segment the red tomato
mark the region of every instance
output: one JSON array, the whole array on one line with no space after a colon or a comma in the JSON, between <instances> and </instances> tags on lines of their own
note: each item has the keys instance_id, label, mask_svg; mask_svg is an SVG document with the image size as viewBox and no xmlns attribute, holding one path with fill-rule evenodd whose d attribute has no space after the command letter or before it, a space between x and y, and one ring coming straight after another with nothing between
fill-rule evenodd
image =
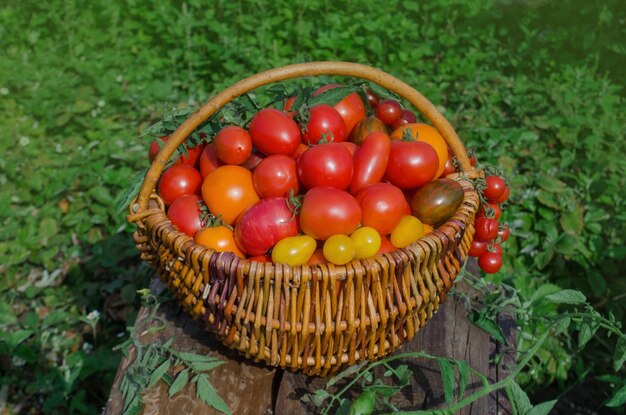
<instances>
[{"instance_id":1,"label":"red tomato","mask_svg":"<svg viewBox=\"0 0 626 415\"><path fill-rule=\"evenodd\" d=\"M393 131L389 137L393 140L403 140L405 136L409 136L413 140L427 143L431 145L438 155L439 167L436 178L440 177L444 169L446 161L450 152L446 142L437 129L427 124L419 123L410 123L412 124L407 124Z\"/></svg>"},{"instance_id":2,"label":"red tomato","mask_svg":"<svg viewBox=\"0 0 626 415\"><path fill-rule=\"evenodd\" d=\"M410 110L404 109L401 111L401 115L399 119L392 126L393 129L396 129L404 125L412 123L416 123L417 120L416 115Z\"/></svg>"},{"instance_id":3,"label":"red tomato","mask_svg":"<svg viewBox=\"0 0 626 415\"><path fill-rule=\"evenodd\" d=\"M402 111L402 109L399 102L395 100L391 99L387 99L380 102L376 108L376 115L384 124L388 125L392 125L400 119Z\"/></svg>"},{"instance_id":4,"label":"red tomato","mask_svg":"<svg viewBox=\"0 0 626 415\"><path fill-rule=\"evenodd\" d=\"M238 126L226 126L219 131L216 135L213 142L215 147L218 158L226 164L237 165L244 163L250 156L252 149L252 140L248 131Z\"/></svg>"},{"instance_id":5,"label":"red tomato","mask_svg":"<svg viewBox=\"0 0 626 415\"><path fill-rule=\"evenodd\" d=\"M503 255L503 250L500 244L499 243L495 243L490 247L488 249L489 252L493 252L501 256Z\"/></svg>"},{"instance_id":6,"label":"red tomato","mask_svg":"<svg viewBox=\"0 0 626 415\"><path fill-rule=\"evenodd\" d=\"M244 163L241 164L241 166L251 171L254 171L255 169L264 158L261 156L253 152Z\"/></svg>"},{"instance_id":7,"label":"red tomato","mask_svg":"<svg viewBox=\"0 0 626 415\"><path fill-rule=\"evenodd\" d=\"M478 211L476 217L488 217L486 211L490 209L492 209L493 213L493 217L492 215L491 218L497 221L501 216L501 212L502 214L499 204L495 203L485 202L484 206L481 206Z\"/></svg>"},{"instance_id":8,"label":"red tomato","mask_svg":"<svg viewBox=\"0 0 626 415\"><path fill-rule=\"evenodd\" d=\"M388 183L378 183L367 186L358 193L356 198L361 208L362 214L362 225L374 228L382 235L386 235L390 233L400 221L407 211L407 202L402 191L398 188Z\"/></svg>"},{"instance_id":9,"label":"red tomato","mask_svg":"<svg viewBox=\"0 0 626 415\"><path fill-rule=\"evenodd\" d=\"M345 191L329 187L315 187L305 194L300 214L300 226L305 234L319 240L325 240L331 236L337 234L349 235L356 230L361 220L361 209L358 203L354 197Z\"/></svg>"},{"instance_id":10,"label":"red tomato","mask_svg":"<svg viewBox=\"0 0 626 415\"><path fill-rule=\"evenodd\" d=\"M206 145L199 158L200 171L202 179L215 170L224 164L217 157L216 150L214 144L211 143Z\"/></svg>"},{"instance_id":11,"label":"red tomato","mask_svg":"<svg viewBox=\"0 0 626 415\"><path fill-rule=\"evenodd\" d=\"M234 224L240 214L258 201L259 197L254 188L252 181L252 173L243 167L230 165L226 165L220 167L207 176L202 184L202 196L211 213L216 216L221 215L224 223L228 225Z\"/></svg>"},{"instance_id":12,"label":"red tomato","mask_svg":"<svg viewBox=\"0 0 626 415\"><path fill-rule=\"evenodd\" d=\"M474 257L478 257L487 251L487 243L483 241L480 241L476 239L473 239L470 248L468 252L468 255Z\"/></svg>"},{"instance_id":13,"label":"red tomato","mask_svg":"<svg viewBox=\"0 0 626 415\"><path fill-rule=\"evenodd\" d=\"M392 244L387 236L381 236L381 248L380 246L378 253L377 251L377 255L380 255L386 253L395 251L397 248Z\"/></svg>"},{"instance_id":14,"label":"red tomato","mask_svg":"<svg viewBox=\"0 0 626 415\"><path fill-rule=\"evenodd\" d=\"M484 217L478 217L475 221L475 234L474 238L483 241L487 242L493 240L497 236L498 230L498 221Z\"/></svg>"},{"instance_id":15,"label":"red tomato","mask_svg":"<svg viewBox=\"0 0 626 415\"><path fill-rule=\"evenodd\" d=\"M452 153L448 152L448 157L447 157L441 177L445 177L456 172L456 168L454 166L453 161L453 157Z\"/></svg>"},{"instance_id":16,"label":"red tomato","mask_svg":"<svg viewBox=\"0 0 626 415\"><path fill-rule=\"evenodd\" d=\"M340 144L347 148L350 153L351 157L354 157L355 152L356 152L359 147L358 145L352 142L346 141L345 142L341 142Z\"/></svg>"},{"instance_id":17,"label":"red tomato","mask_svg":"<svg viewBox=\"0 0 626 415\"><path fill-rule=\"evenodd\" d=\"M510 193L510 188L511 187L507 186L506 187L501 195L495 200L494 201L499 203L503 203L507 201L509 197Z\"/></svg>"},{"instance_id":18,"label":"red tomato","mask_svg":"<svg viewBox=\"0 0 626 415\"><path fill-rule=\"evenodd\" d=\"M488 176L485 178L486 186L482 193L484 197L491 201L497 201L502 195L507 187L505 181L501 177L497 176Z\"/></svg>"},{"instance_id":19,"label":"red tomato","mask_svg":"<svg viewBox=\"0 0 626 415\"><path fill-rule=\"evenodd\" d=\"M298 125L288 115L281 111L269 108L266 108L261 110L253 117L249 127L249 132L251 136L253 145L261 152L266 155L278 154L291 155L295 152L301 142L301 134Z\"/></svg>"},{"instance_id":20,"label":"red tomato","mask_svg":"<svg viewBox=\"0 0 626 415\"><path fill-rule=\"evenodd\" d=\"M417 141L409 142L394 140L391 144L391 150L386 171L386 177L392 184L403 189L408 189L421 186L429 182L434 179L438 171L439 166L438 155L431 145L424 142Z\"/></svg>"},{"instance_id":21,"label":"red tomato","mask_svg":"<svg viewBox=\"0 0 626 415\"><path fill-rule=\"evenodd\" d=\"M488 274L497 273L501 269L502 263L502 257L496 253L492 252L486 252L478 258L478 265L484 272Z\"/></svg>"},{"instance_id":22,"label":"red tomato","mask_svg":"<svg viewBox=\"0 0 626 415\"><path fill-rule=\"evenodd\" d=\"M258 194L262 197L288 197L291 191L297 196L299 188L297 169L295 160L289 156L283 155L271 155L261 161L253 172L253 184Z\"/></svg>"},{"instance_id":23,"label":"red tomato","mask_svg":"<svg viewBox=\"0 0 626 415\"><path fill-rule=\"evenodd\" d=\"M379 99L378 95L369 89L366 90L366 95L368 103L372 109L376 109L379 103Z\"/></svg>"},{"instance_id":24,"label":"red tomato","mask_svg":"<svg viewBox=\"0 0 626 415\"><path fill-rule=\"evenodd\" d=\"M297 162L298 175L303 185L307 188L311 188L323 186L333 187L339 189L345 189L349 186L352 179L354 168L352 158L348 150L341 143L329 143L318 145L311 147L300 156Z\"/></svg>"},{"instance_id":25,"label":"red tomato","mask_svg":"<svg viewBox=\"0 0 626 415\"><path fill-rule=\"evenodd\" d=\"M159 181L158 188L158 192L166 205L171 204L176 198L187 195L198 194L202 183L202 179L200 174L196 169L189 165L185 164L174 164L163 173Z\"/></svg>"},{"instance_id":26,"label":"red tomato","mask_svg":"<svg viewBox=\"0 0 626 415\"><path fill-rule=\"evenodd\" d=\"M191 148L186 147L187 155L181 154L180 158L176 162L190 165L195 167L202 152L204 148L204 144L199 144ZM149 149L149 159L150 163L152 163L159 151L160 147L157 141L153 140L150 144ZM169 138L169 136L164 136L159 138L164 144Z\"/></svg>"},{"instance_id":27,"label":"red tomato","mask_svg":"<svg viewBox=\"0 0 626 415\"><path fill-rule=\"evenodd\" d=\"M368 185L380 182L384 176L386 170L391 148L391 140L387 134L379 132L374 132L367 137L360 148L354 153L354 172L350 186L350 193L355 194Z\"/></svg>"},{"instance_id":28,"label":"red tomato","mask_svg":"<svg viewBox=\"0 0 626 415\"><path fill-rule=\"evenodd\" d=\"M500 238L500 243L504 243L509 238L510 234L510 230L508 226L509 225L503 224L501 228L498 231L498 235Z\"/></svg>"},{"instance_id":29,"label":"red tomato","mask_svg":"<svg viewBox=\"0 0 626 415\"><path fill-rule=\"evenodd\" d=\"M295 236L299 233L298 219L289 208L286 198L278 197L270 197L262 199L257 203L245 211L239 218L235 226L235 240L238 246L246 253L253 256L264 255L268 251L278 242L286 237Z\"/></svg>"},{"instance_id":30,"label":"red tomato","mask_svg":"<svg viewBox=\"0 0 626 415\"><path fill-rule=\"evenodd\" d=\"M319 248L314 251L314 252L307 262L308 265L327 264L328 261L326 259L323 253L323 249Z\"/></svg>"},{"instance_id":31,"label":"red tomato","mask_svg":"<svg viewBox=\"0 0 626 415\"><path fill-rule=\"evenodd\" d=\"M357 123L366 118L365 106L359 95L355 91L347 96L334 106L334 107L343 119L346 126L347 135L349 135Z\"/></svg>"},{"instance_id":32,"label":"red tomato","mask_svg":"<svg viewBox=\"0 0 626 415\"><path fill-rule=\"evenodd\" d=\"M309 120L304 131L303 139L305 143L310 145L319 143L323 139L337 143L345 141L347 137L346 125L341 116L333 107L325 104L321 104L311 107L309 114Z\"/></svg>"},{"instance_id":33,"label":"red tomato","mask_svg":"<svg viewBox=\"0 0 626 415\"><path fill-rule=\"evenodd\" d=\"M195 195L188 195L177 198L172 202L167 211L167 216L176 227L182 232L192 237L203 228L203 224L201 219L202 211L199 204L204 204L199 196Z\"/></svg>"},{"instance_id":34,"label":"red tomato","mask_svg":"<svg viewBox=\"0 0 626 415\"><path fill-rule=\"evenodd\" d=\"M292 106L295 101L297 97L296 95L290 97L285 101L284 108L285 111L290 111Z\"/></svg>"}]
</instances>

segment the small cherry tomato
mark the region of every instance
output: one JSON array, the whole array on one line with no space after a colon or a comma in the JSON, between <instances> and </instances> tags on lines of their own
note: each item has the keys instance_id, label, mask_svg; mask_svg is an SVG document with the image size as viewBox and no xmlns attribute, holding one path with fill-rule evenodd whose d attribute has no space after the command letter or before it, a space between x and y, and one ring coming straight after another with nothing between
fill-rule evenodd
<instances>
[{"instance_id":1,"label":"small cherry tomato","mask_svg":"<svg viewBox=\"0 0 626 415\"><path fill-rule=\"evenodd\" d=\"M447 176L456 172L456 169L453 162L453 157L452 153L449 153L445 163L443 171L441 175L441 177L443 177Z\"/></svg>"},{"instance_id":2,"label":"small cherry tomato","mask_svg":"<svg viewBox=\"0 0 626 415\"><path fill-rule=\"evenodd\" d=\"M503 243L508 240L508 239L510 235L510 230L508 226L509 225L504 224L500 226L502 227L498 230L498 235L500 238L500 243Z\"/></svg>"},{"instance_id":3,"label":"small cherry tomato","mask_svg":"<svg viewBox=\"0 0 626 415\"><path fill-rule=\"evenodd\" d=\"M250 156L252 149L252 140L248 131L238 126L226 126L219 131L216 135L213 142L215 146L218 158L226 164L237 165L244 163Z\"/></svg>"},{"instance_id":4,"label":"small cherry tomato","mask_svg":"<svg viewBox=\"0 0 626 415\"><path fill-rule=\"evenodd\" d=\"M262 160L255 169L253 175L253 184L258 194L262 197L268 197L277 196L288 197L292 191L294 195L297 195L299 190L298 176L297 172L296 161L291 157L284 155L271 155Z\"/></svg>"},{"instance_id":5,"label":"small cherry tomato","mask_svg":"<svg viewBox=\"0 0 626 415\"><path fill-rule=\"evenodd\" d=\"M325 257L327 261L336 265L343 265L349 263L355 256L356 249L354 241L348 235L338 234L329 237L324 244L323 251Z\"/></svg>"},{"instance_id":6,"label":"small cherry tomato","mask_svg":"<svg viewBox=\"0 0 626 415\"><path fill-rule=\"evenodd\" d=\"M315 239L307 235L302 235L300 236L287 237L281 240L276 244L272 250L272 261L275 263L280 263L292 266L302 265L307 263L315 250L317 245Z\"/></svg>"},{"instance_id":7,"label":"small cherry tomato","mask_svg":"<svg viewBox=\"0 0 626 415\"><path fill-rule=\"evenodd\" d=\"M323 139L332 142L338 143L346 140L347 136L346 125L343 119L336 109L326 104L319 104L312 107L309 112L309 119L303 134L304 143L311 145L319 143Z\"/></svg>"},{"instance_id":8,"label":"small cherry tomato","mask_svg":"<svg viewBox=\"0 0 626 415\"><path fill-rule=\"evenodd\" d=\"M204 144L199 144L195 146L190 148L186 146L187 155L181 154L179 159L175 163L181 163L196 167L199 158L205 146ZM151 164L161 148L157 140L153 140L149 146L149 160ZM169 138L169 136L163 136L158 139L164 144Z\"/></svg>"},{"instance_id":9,"label":"small cherry tomato","mask_svg":"<svg viewBox=\"0 0 626 415\"><path fill-rule=\"evenodd\" d=\"M209 227L202 230L197 233L194 238L197 243L212 249L218 252L231 252L240 257L245 258L244 254L240 249L235 242L233 231L226 226L217 226L213 227Z\"/></svg>"},{"instance_id":10,"label":"small cherry tomato","mask_svg":"<svg viewBox=\"0 0 626 415\"><path fill-rule=\"evenodd\" d=\"M500 244L498 243L493 243L492 245L487 247L487 251L496 253L497 254L501 256L503 255L503 250Z\"/></svg>"},{"instance_id":11,"label":"small cherry tomato","mask_svg":"<svg viewBox=\"0 0 626 415\"><path fill-rule=\"evenodd\" d=\"M225 164L218 159L216 151L214 144L211 143L206 145L199 158L199 163L201 176L203 180L207 175L211 173L219 167Z\"/></svg>"},{"instance_id":12,"label":"small cherry tomato","mask_svg":"<svg viewBox=\"0 0 626 415\"><path fill-rule=\"evenodd\" d=\"M400 119L401 115L402 109L399 102L395 100L391 99L387 99L382 101L377 105L376 110L376 115L384 124L388 125L392 125Z\"/></svg>"},{"instance_id":13,"label":"small cherry tomato","mask_svg":"<svg viewBox=\"0 0 626 415\"><path fill-rule=\"evenodd\" d=\"M380 182L385 174L391 149L391 140L386 133L376 132L369 135L365 140L361 146L355 153L353 158L354 162L354 171L350 187L350 193L355 194L368 185Z\"/></svg>"},{"instance_id":14,"label":"small cherry tomato","mask_svg":"<svg viewBox=\"0 0 626 415\"><path fill-rule=\"evenodd\" d=\"M497 236L498 230L498 223L496 220L484 217L478 217L475 221L475 239L482 241L488 242L492 240Z\"/></svg>"},{"instance_id":15,"label":"small cherry tomato","mask_svg":"<svg viewBox=\"0 0 626 415\"><path fill-rule=\"evenodd\" d=\"M482 193L484 197L491 201L497 202L497 201L502 195L507 187L505 181L501 177L497 176L488 176L485 178L486 186Z\"/></svg>"},{"instance_id":16,"label":"small cherry tomato","mask_svg":"<svg viewBox=\"0 0 626 415\"><path fill-rule=\"evenodd\" d=\"M507 186L506 187L501 195L495 201L495 202L502 203L506 202L508 199L510 195L510 188L511 187Z\"/></svg>"},{"instance_id":17,"label":"small cherry tomato","mask_svg":"<svg viewBox=\"0 0 626 415\"><path fill-rule=\"evenodd\" d=\"M496 253L492 252L486 252L479 256L478 261L479 266L485 273L490 274L497 273L501 269L502 263L502 257Z\"/></svg>"},{"instance_id":18,"label":"small cherry tomato","mask_svg":"<svg viewBox=\"0 0 626 415\"><path fill-rule=\"evenodd\" d=\"M205 202L211 213L216 216L221 215L223 222L228 225L233 225L241 213L259 201L259 197L254 187L252 180L252 173L243 167L230 165L225 165L218 168L206 177L202 185L202 195Z\"/></svg>"},{"instance_id":19,"label":"small cherry tomato","mask_svg":"<svg viewBox=\"0 0 626 415\"><path fill-rule=\"evenodd\" d=\"M478 213L477 213L476 217L489 217L497 221L500 219L502 211L498 203L489 202L485 202L479 209Z\"/></svg>"},{"instance_id":20,"label":"small cherry tomato","mask_svg":"<svg viewBox=\"0 0 626 415\"><path fill-rule=\"evenodd\" d=\"M415 114L411 111L406 109L401 110L401 115L399 119L392 126L393 129L396 129L404 125L406 125L412 123L416 123L417 119Z\"/></svg>"},{"instance_id":21,"label":"small cherry tomato","mask_svg":"<svg viewBox=\"0 0 626 415\"><path fill-rule=\"evenodd\" d=\"M367 88L366 93L367 101L369 105L372 109L376 109L379 103L379 99L378 95L371 90Z\"/></svg>"},{"instance_id":22,"label":"small cherry tomato","mask_svg":"<svg viewBox=\"0 0 626 415\"><path fill-rule=\"evenodd\" d=\"M250 123L249 130L253 145L262 153L266 155L278 154L289 155L294 154L301 142L301 134L300 129L295 121L284 112L270 108L266 108L259 111L252 119Z\"/></svg>"},{"instance_id":23,"label":"small cherry tomato","mask_svg":"<svg viewBox=\"0 0 626 415\"><path fill-rule=\"evenodd\" d=\"M350 185L352 179L354 168L352 157L346 147L339 143L327 143L311 147L301 155L297 161L298 176L305 187L310 189L316 187L326 186L344 190Z\"/></svg>"},{"instance_id":24,"label":"small cherry tomato","mask_svg":"<svg viewBox=\"0 0 626 415\"><path fill-rule=\"evenodd\" d=\"M381 246L381 236L376 230L370 227L360 227L350 236L355 243L355 259L361 259L371 257L375 255L379 250Z\"/></svg>"},{"instance_id":25,"label":"small cherry tomato","mask_svg":"<svg viewBox=\"0 0 626 415\"><path fill-rule=\"evenodd\" d=\"M163 173L159 181L158 188L158 192L166 205L170 204L179 197L192 194L198 194L202 183L202 179L200 174L196 169L189 165L185 164L174 164Z\"/></svg>"},{"instance_id":26,"label":"small cherry tomato","mask_svg":"<svg viewBox=\"0 0 626 415\"><path fill-rule=\"evenodd\" d=\"M419 239L424 235L424 228L422 222L414 216L404 215L396 227L392 230L390 238L392 244L398 248L403 248L413 243Z\"/></svg>"},{"instance_id":27,"label":"small cherry tomato","mask_svg":"<svg viewBox=\"0 0 626 415\"><path fill-rule=\"evenodd\" d=\"M468 255L472 257L478 257L487 251L487 243L483 241L481 241L477 239L473 239L471 243L470 248L468 252Z\"/></svg>"},{"instance_id":28,"label":"small cherry tomato","mask_svg":"<svg viewBox=\"0 0 626 415\"><path fill-rule=\"evenodd\" d=\"M203 224L201 219L202 211L199 204L203 204L201 198L196 195L187 195L177 198L172 202L167 211L167 216L176 227L182 232L192 237L199 231L202 229Z\"/></svg>"}]
</instances>

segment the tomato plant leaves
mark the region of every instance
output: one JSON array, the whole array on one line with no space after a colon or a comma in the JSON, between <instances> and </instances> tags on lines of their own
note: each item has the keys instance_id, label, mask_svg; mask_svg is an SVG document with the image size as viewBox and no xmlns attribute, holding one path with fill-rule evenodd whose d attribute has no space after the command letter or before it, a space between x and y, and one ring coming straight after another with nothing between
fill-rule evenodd
<instances>
[{"instance_id":1,"label":"tomato plant leaves","mask_svg":"<svg viewBox=\"0 0 626 415\"><path fill-rule=\"evenodd\" d=\"M172 397L186 386L188 382L189 376L189 369L185 369L178 374L175 379L171 384L168 390L168 395L170 398Z\"/></svg>"},{"instance_id":2,"label":"tomato plant leaves","mask_svg":"<svg viewBox=\"0 0 626 415\"><path fill-rule=\"evenodd\" d=\"M606 404L606 406L611 407L618 407L622 406L626 404L626 385L623 386L623 387L618 390Z\"/></svg>"},{"instance_id":3,"label":"tomato plant leaves","mask_svg":"<svg viewBox=\"0 0 626 415\"><path fill-rule=\"evenodd\" d=\"M207 375L198 375L196 382L196 393L198 398L202 401L219 411L225 414L233 414L229 408L219 395L218 395L206 376Z\"/></svg>"},{"instance_id":4,"label":"tomato plant leaves","mask_svg":"<svg viewBox=\"0 0 626 415\"><path fill-rule=\"evenodd\" d=\"M550 302L558 304L573 304L571 305L583 304L586 302L586 298L580 291L569 289L565 289L559 292L547 295L546 298Z\"/></svg>"},{"instance_id":5,"label":"tomato plant leaves","mask_svg":"<svg viewBox=\"0 0 626 415\"><path fill-rule=\"evenodd\" d=\"M615 349L613 361L613 367L616 372L621 370L622 366L626 360L626 336L623 335L618 338L617 343Z\"/></svg>"},{"instance_id":6,"label":"tomato plant leaves","mask_svg":"<svg viewBox=\"0 0 626 415\"><path fill-rule=\"evenodd\" d=\"M455 383L454 370L452 366L448 360L444 359L440 359L438 362L442 378L443 387L444 391L444 396L447 404L451 405L453 400L454 394Z\"/></svg>"}]
</instances>

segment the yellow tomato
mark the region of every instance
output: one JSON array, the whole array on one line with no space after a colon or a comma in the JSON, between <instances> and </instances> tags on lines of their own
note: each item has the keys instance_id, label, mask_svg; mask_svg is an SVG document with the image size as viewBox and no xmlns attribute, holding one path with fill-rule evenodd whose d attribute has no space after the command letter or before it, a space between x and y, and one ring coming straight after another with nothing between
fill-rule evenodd
<instances>
[{"instance_id":1,"label":"yellow tomato","mask_svg":"<svg viewBox=\"0 0 626 415\"><path fill-rule=\"evenodd\" d=\"M351 238L355 243L355 258L360 259L367 258L376 255L381 245L381 236L374 228L368 227L361 227L351 234Z\"/></svg>"},{"instance_id":2,"label":"yellow tomato","mask_svg":"<svg viewBox=\"0 0 626 415\"><path fill-rule=\"evenodd\" d=\"M336 234L328 238L324 244L323 249L324 255L328 262L338 265L343 265L349 263L355 257L355 242L348 236L340 234Z\"/></svg>"},{"instance_id":3,"label":"yellow tomato","mask_svg":"<svg viewBox=\"0 0 626 415\"><path fill-rule=\"evenodd\" d=\"M312 255L316 248L316 240L306 234L301 236L288 237L279 241L274 247L272 251L272 261L275 263L279 263L286 264L290 266L294 266L306 264Z\"/></svg>"},{"instance_id":4,"label":"yellow tomato","mask_svg":"<svg viewBox=\"0 0 626 415\"><path fill-rule=\"evenodd\" d=\"M403 248L420 239L424 234L424 227L421 221L415 217L410 215L405 215L391 232L391 243L398 248Z\"/></svg>"}]
</instances>

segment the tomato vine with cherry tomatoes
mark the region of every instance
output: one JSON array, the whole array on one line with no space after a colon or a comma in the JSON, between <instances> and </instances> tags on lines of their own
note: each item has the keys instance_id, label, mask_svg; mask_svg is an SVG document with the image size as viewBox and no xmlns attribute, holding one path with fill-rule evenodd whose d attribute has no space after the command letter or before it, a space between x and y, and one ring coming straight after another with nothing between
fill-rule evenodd
<instances>
[{"instance_id":1,"label":"tomato vine with cherry tomatoes","mask_svg":"<svg viewBox=\"0 0 626 415\"><path fill-rule=\"evenodd\" d=\"M270 262L292 266L330 264L341 265L402 249L434 232L457 212L464 199L464 190L455 178L463 174L454 155L437 129L423 122L400 100L376 86L361 82L323 85L317 88L301 85L290 91L282 83L266 89L268 97L245 95L226 105L194 131L166 164L156 189L167 208L167 215L173 226L207 248L222 252L230 252L249 261ZM486 169L485 176L474 180L481 203L473 224L475 233L467 255L477 258L478 265L487 274L501 269L503 246L510 234L510 228L500 220L510 194L509 184L498 171ZM148 132L154 137L147 154L151 163L174 131L192 112L180 110L151 127ZM474 152L469 150L471 165L476 163Z\"/></svg>"}]
</instances>

